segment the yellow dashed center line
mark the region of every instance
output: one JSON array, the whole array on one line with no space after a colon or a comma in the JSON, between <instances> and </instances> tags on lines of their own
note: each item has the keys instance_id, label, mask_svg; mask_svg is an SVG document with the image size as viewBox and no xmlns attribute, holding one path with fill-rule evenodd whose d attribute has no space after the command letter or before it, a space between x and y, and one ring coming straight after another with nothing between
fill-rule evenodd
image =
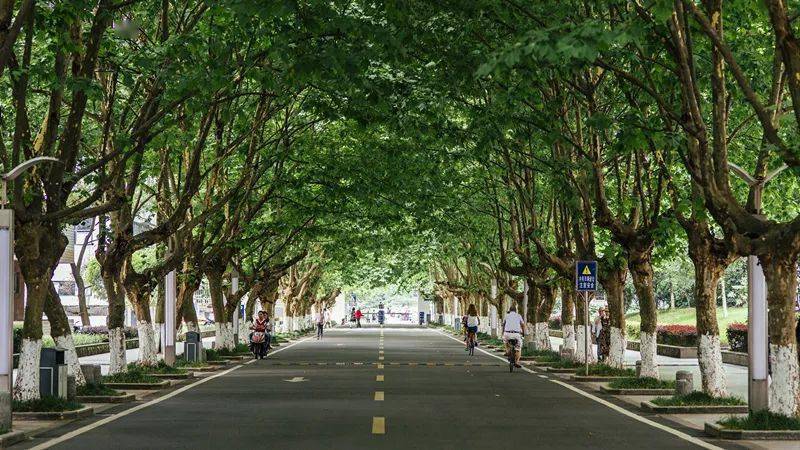
<instances>
[{"instance_id":1,"label":"yellow dashed center line","mask_svg":"<svg viewBox=\"0 0 800 450\"><path fill-rule=\"evenodd\" d=\"M379 356L379 361L383 361L384 360L384 356Z\"/></svg>"},{"instance_id":2,"label":"yellow dashed center line","mask_svg":"<svg viewBox=\"0 0 800 450\"><path fill-rule=\"evenodd\" d=\"M383 417L373 417L372 432L372 434L385 434L385 418Z\"/></svg>"},{"instance_id":3,"label":"yellow dashed center line","mask_svg":"<svg viewBox=\"0 0 800 450\"><path fill-rule=\"evenodd\" d=\"M377 366L378 369L384 369L384 365L379 363Z\"/></svg>"},{"instance_id":4,"label":"yellow dashed center line","mask_svg":"<svg viewBox=\"0 0 800 450\"><path fill-rule=\"evenodd\" d=\"M374 400L377 401L384 401L384 392L382 391L376 391L374 395Z\"/></svg>"},{"instance_id":5,"label":"yellow dashed center line","mask_svg":"<svg viewBox=\"0 0 800 450\"><path fill-rule=\"evenodd\" d=\"M384 382L384 375L376 375L376 382Z\"/></svg>"}]
</instances>

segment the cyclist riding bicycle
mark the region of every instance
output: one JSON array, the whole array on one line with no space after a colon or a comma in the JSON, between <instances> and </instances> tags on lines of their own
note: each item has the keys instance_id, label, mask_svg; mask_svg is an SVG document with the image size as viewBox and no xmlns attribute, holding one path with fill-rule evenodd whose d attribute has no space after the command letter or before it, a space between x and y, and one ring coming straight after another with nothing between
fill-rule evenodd
<instances>
[{"instance_id":1,"label":"cyclist riding bicycle","mask_svg":"<svg viewBox=\"0 0 800 450\"><path fill-rule=\"evenodd\" d=\"M470 304L468 308L465 325L467 332L467 347L469 348L471 341L476 346L478 345L476 337L480 323L476 308L474 304Z\"/></svg>"},{"instance_id":2,"label":"cyclist riding bicycle","mask_svg":"<svg viewBox=\"0 0 800 450\"><path fill-rule=\"evenodd\" d=\"M525 334L524 320L521 315L516 312L516 307L512 304L503 322L503 341L504 341L507 353L511 351L510 340L515 340L514 347L515 356L514 359L516 368L520 368L521 346L523 338Z\"/></svg>"}]
</instances>

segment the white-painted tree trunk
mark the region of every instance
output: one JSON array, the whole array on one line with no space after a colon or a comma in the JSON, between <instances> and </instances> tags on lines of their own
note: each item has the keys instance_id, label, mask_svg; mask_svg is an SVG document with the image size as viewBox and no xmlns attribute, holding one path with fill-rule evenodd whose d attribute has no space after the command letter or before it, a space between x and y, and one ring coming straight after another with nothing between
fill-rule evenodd
<instances>
[{"instance_id":1,"label":"white-painted tree trunk","mask_svg":"<svg viewBox=\"0 0 800 450\"><path fill-rule=\"evenodd\" d=\"M217 322L215 325L216 329L215 338L215 345L217 349L226 348L224 349L233 350L236 345L234 338L234 331L232 322Z\"/></svg>"},{"instance_id":2,"label":"white-painted tree trunk","mask_svg":"<svg viewBox=\"0 0 800 450\"><path fill-rule=\"evenodd\" d=\"M563 338L563 348L567 350L571 350L574 356L576 349L575 329L573 325L568 324L562 326Z\"/></svg>"},{"instance_id":3,"label":"white-painted tree trunk","mask_svg":"<svg viewBox=\"0 0 800 450\"><path fill-rule=\"evenodd\" d=\"M772 375L772 379L769 388L769 409L773 412L791 417L797 416L800 411L800 369L798 365L797 345L787 346L770 344Z\"/></svg>"},{"instance_id":4,"label":"white-painted tree trunk","mask_svg":"<svg viewBox=\"0 0 800 450\"><path fill-rule=\"evenodd\" d=\"M109 346L110 356L109 373L112 374L118 373L126 371L127 367L125 337L123 328L113 328L109 330Z\"/></svg>"},{"instance_id":5,"label":"white-painted tree trunk","mask_svg":"<svg viewBox=\"0 0 800 450\"><path fill-rule=\"evenodd\" d=\"M620 328L614 327L610 327L610 341L609 354L606 359L606 364L612 367L619 368L623 368L625 361L625 354L627 345L625 336Z\"/></svg>"},{"instance_id":6,"label":"white-painted tree trunk","mask_svg":"<svg viewBox=\"0 0 800 450\"><path fill-rule=\"evenodd\" d=\"M162 333L162 329L164 328L164 324L155 322L153 327L154 333L154 340L156 348L155 350L156 352L163 351L162 338L163 338Z\"/></svg>"},{"instance_id":7,"label":"white-painted tree trunk","mask_svg":"<svg viewBox=\"0 0 800 450\"><path fill-rule=\"evenodd\" d=\"M591 340L591 329L583 325L576 326L576 351L575 353L577 361L582 362L586 361L585 358L588 350L588 360L590 364L596 361L596 357L593 350ZM588 333L589 337L589 345L587 350L585 339Z\"/></svg>"},{"instance_id":8,"label":"white-painted tree trunk","mask_svg":"<svg viewBox=\"0 0 800 450\"><path fill-rule=\"evenodd\" d=\"M31 400L40 398L39 386L40 382L39 371L42 343L41 339L32 340L25 338L22 340L17 375L13 395L15 400Z\"/></svg>"},{"instance_id":9,"label":"white-painted tree trunk","mask_svg":"<svg viewBox=\"0 0 800 450\"><path fill-rule=\"evenodd\" d=\"M76 385L81 386L86 384L86 382L82 369L81 369L72 334L68 334L67 336L59 336L54 339L56 346L65 349L65 361L68 367L68 373L74 376L75 378Z\"/></svg>"},{"instance_id":10,"label":"white-painted tree trunk","mask_svg":"<svg viewBox=\"0 0 800 450\"><path fill-rule=\"evenodd\" d=\"M158 364L157 345L154 330L150 323L145 321L137 321L139 352L139 364L151 366Z\"/></svg>"},{"instance_id":11,"label":"white-painted tree trunk","mask_svg":"<svg viewBox=\"0 0 800 450\"><path fill-rule=\"evenodd\" d=\"M239 320L239 342L242 343L249 344L248 337L250 332L250 328L252 325L252 321L246 320Z\"/></svg>"},{"instance_id":12,"label":"white-painted tree trunk","mask_svg":"<svg viewBox=\"0 0 800 450\"><path fill-rule=\"evenodd\" d=\"M549 326L548 322L540 322L535 324L535 336L536 348L539 350L552 350L552 346L549 337Z\"/></svg>"},{"instance_id":13,"label":"white-painted tree trunk","mask_svg":"<svg viewBox=\"0 0 800 450\"><path fill-rule=\"evenodd\" d=\"M699 337L698 350L698 359L702 381L702 388L705 393L714 397L724 397L728 395L726 382L726 378L721 353L720 339L719 336L704 334Z\"/></svg>"},{"instance_id":14,"label":"white-painted tree trunk","mask_svg":"<svg viewBox=\"0 0 800 450\"><path fill-rule=\"evenodd\" d=\"M640 339L641 370L640 377L659 378L658 366L656 361L657 347L656 333L652 333L640 332Z\"/></svg>"}]
</instances>

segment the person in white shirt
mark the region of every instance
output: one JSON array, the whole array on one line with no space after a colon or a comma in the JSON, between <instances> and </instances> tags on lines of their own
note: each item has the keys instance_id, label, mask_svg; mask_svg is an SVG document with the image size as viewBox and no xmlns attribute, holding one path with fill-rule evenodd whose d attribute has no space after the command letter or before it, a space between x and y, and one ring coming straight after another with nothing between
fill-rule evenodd
<instances>
[{"instance_id":1,"label":"person in white shirt","mask_svg":"<svg viewBox=\"0 0 800 450\"><path fill-rule=\"evenodd\" d=\"M323 335L323 331L326 320L326 309L319 309L315 317L315 320L317 328L317 340L321 339Z\"/></svg>"},{"instance_id":2,"label":"person in white shirt","mask_svg":"<svg viewBox=\"0 0 800 450\"><path fill-rule=\"evenodd\" d=\"M478 328L480 324L480 320L478 316L477 310L474 304L470 304L468 308L467 313L465 320L465 325L467 333L467 346L466 350L469 350L470 339L477 347L477 342L476 335L477 337Z\"/></svg>"},{"instance_id":3,"label":"person in white shirt","mask_svg":"<svg viewBox=\"0 0 800 450\"><path fill-rule=\"evenodd\" d=\"M524 320L521 315L516 312L516 306L512 305L503 322L503 339L507 352L511 350L509 340L516 340L514 347L515 353L515 367L519 368L521 367L519 363L521 356L521 345L525 332Z\"/></svg>"}]
</instances>

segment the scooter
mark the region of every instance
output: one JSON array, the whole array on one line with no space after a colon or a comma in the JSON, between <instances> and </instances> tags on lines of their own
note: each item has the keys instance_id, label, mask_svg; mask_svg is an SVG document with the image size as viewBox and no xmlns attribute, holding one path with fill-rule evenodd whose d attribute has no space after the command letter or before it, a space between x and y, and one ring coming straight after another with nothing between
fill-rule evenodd
<instances>
[{"instance_id":1,"label":"scooter","mask_svg":"<svg viewBox=\"0 0 800 450\"><path fill-rule=\"evenodd\" d=\"M251 351L254 355L255 359L264 359L267 353L266 332L257 331L252 333L251 338L250 347Z\"/></svg>"}]
</instances>

